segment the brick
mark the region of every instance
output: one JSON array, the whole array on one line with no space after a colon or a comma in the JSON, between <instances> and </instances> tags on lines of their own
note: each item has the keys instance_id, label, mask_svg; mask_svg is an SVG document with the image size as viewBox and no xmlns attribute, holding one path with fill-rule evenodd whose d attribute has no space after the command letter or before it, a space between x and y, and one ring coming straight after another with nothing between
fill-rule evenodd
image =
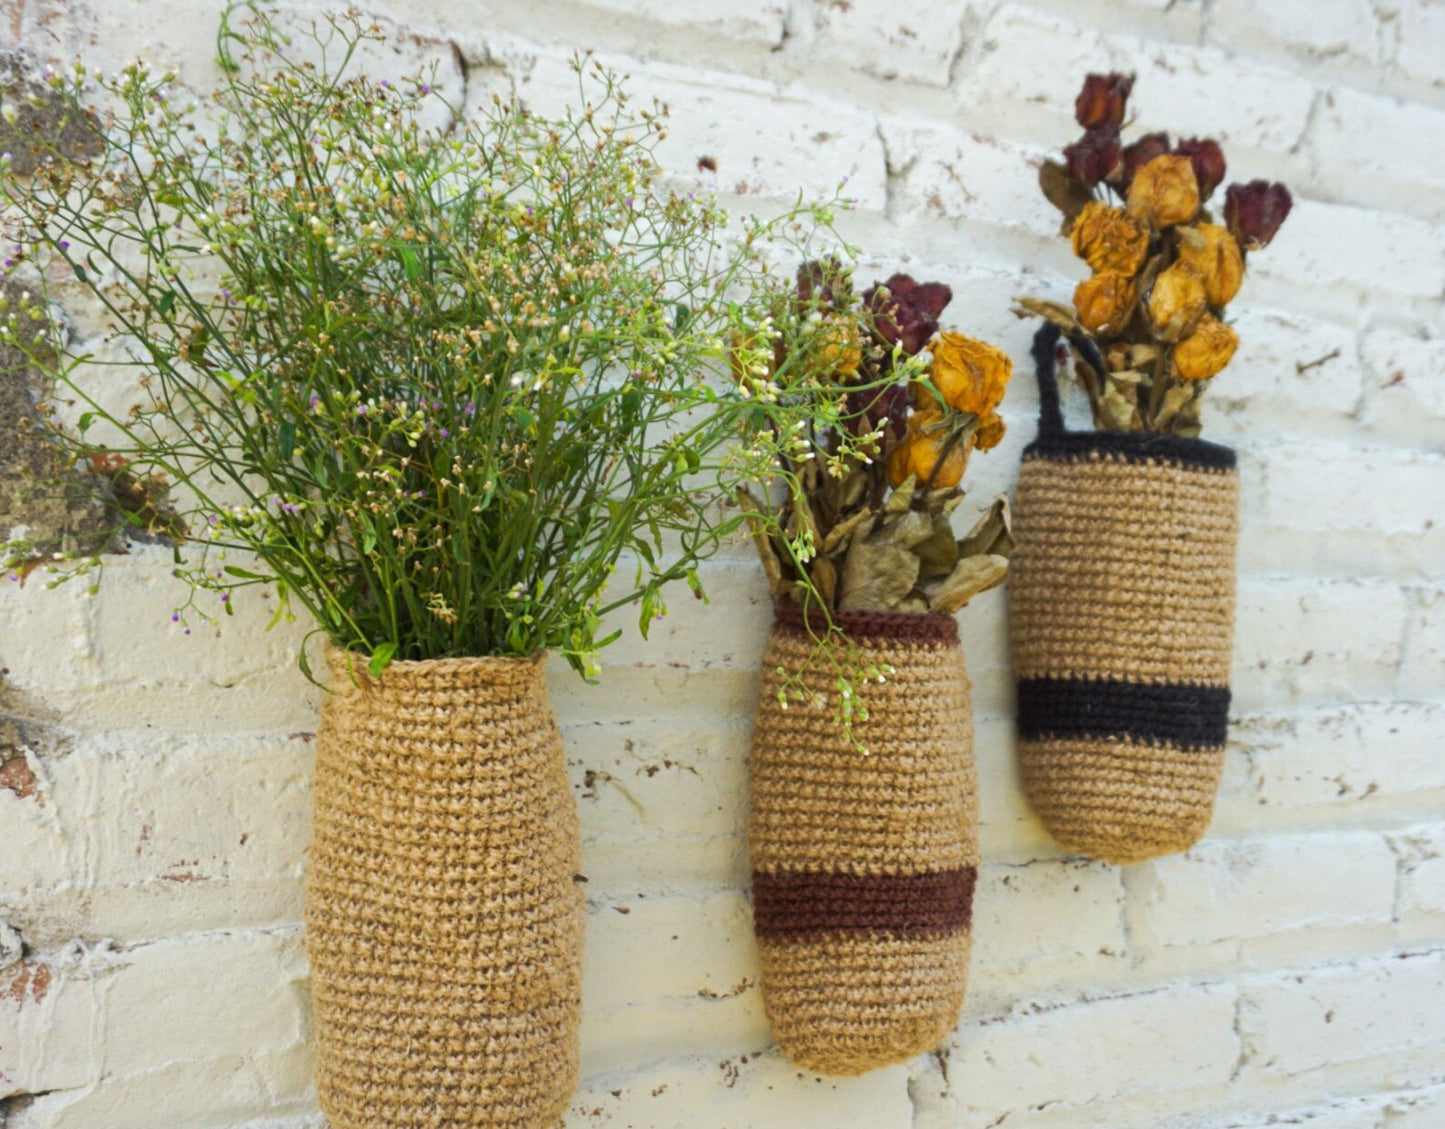
<instances>
[{"instance_id":1,"label":"brick","mask_svg":"<svg viewBox=\"0 0 1445 1129\"><path fill-rule=\"evenodd\" d=\"M1206 433L1222 442L1240 442L1258 430L1261 419L1287 432L1302 432L1313 437L1322 424L1341 423L1357 409L1364 390L1365 374L1357 353L1355 333L1334 324L1293 313L1258 309L1250 299L1250 288L1247 280L1238 313L1231 311L1230 323L1240 337L1240 345L1229 367L1210 385L1205 402ZM1266 252L1252 262L1261 262Z\"/></svg>"},{"instance_id":2,"label":"brick","mask_svg":"<svg viewBox=\"0 0 1445 1129\"><path fill-rule=\"evenodd\" d=\"M1445 212L1440 203L1441 187L1445 185L1445 155L1439 146L1424 141L1445 134L1445 110L1339 86L1327 92L1310 130L1310 142L1321 182L1340 199L1422 215L1438 220Z\"/></svg>"},{"instance_id":3,"label":"brick","mask_svg":"<svg viewBox=\"0 0 1445 1129\"><path fill-rule=\"evenodd\" d=\"M1438 227L1419 218L1297 197L1289 218L1268 248L1249 259L1251 278L1264 301L1273 301L1272 294L1287 295L1297 304L1302 291L1348 288L1351 294L1436 298L1445 286L1445 237Z\"/></svg>"},{"instance_id":4,"label":"brick","mask_svg":"<svg viewBox=\"0 0 1445 1129\"><path fill-rule=\"evenodd\" d=\"M1383 1060L1391 1065L1382 1069L1396 1086L1408 1076L1416 1051L1438 1071L1438 1047L1445 1038L1445 952L1402 956L1271 978L1242 987L1240 1028L1246 1048L1240 1076L1249 1081L1315 1071L1367 1060Z\"/></svg>"},{"instance_id":5,"label":"brick","mask_svg":"<svg viewBox=\"0 0 1445 1129\"><path fill-rule=\"evenodd\" d=\"M57 946L72 936L134 944L198 930L276 925L299 920L303 859L309 838L311 745L303 739L230 739L198 743L147 734L111 734L89 739L48 765L48 808L23 817L20 828L26 849L7 858L0 870L0 903L8 902L23 916L37 944ZM113 812L106 804L117 795L132 799ZM84 873L83 887L73 879Z\"/></svg>"},{"instance_id":6,"label":"brick","mask_svg":"<svg viewBox=\"0 0 1445 1129\"><path fill-rule=\"evenodd\" d=\"M1431 922L1438 928L1445 916L1445 824L1427 824L1404 829L1388 837L1400 860L1399 914L1403 921Z\"/></svg>"},{"instance_id":7,"label":"brick","mask_svg":"<svg viewBox=\"0 0 1445 1129\"><path fill-rule=\"evenodd\" d=\"M1123 890L1119 868L1091 861L1041 859L1021 865L992 864L981 868L974 912L970 1009L999 1009L1033 993L1054 989L1063 975L1072 981L1118 973L1129 949L1123 921ZM1056 925L1062 916L1071 923L1066 935L1061 935Z\"/></svg>"},{"instance_id":8,"label":"brick","mask_svg":"<svg viewBox=\"0 0 1445 1129\"><path fill-rule=\"evenodd\" d=\"M1251 768L1251 785L1261 806L1288 808L1325 805L1338 812L1343 802L1381 802L1418 793L1425 797L1445 788L1445 769L1435 751L1437 737L1445 723L1445 707L1391 701L1330 707L1299 713L1247 716L1231 727L1231 743L1246 752Z\"/></svg>"},{"instance_id":9,"label":"brick","mask_svg":"<svg viewBox=\"0 0 1445 1129\"><path fill-rule=\"evenodd\" d=\"M156 1112L163 1109L170 1124L184 1125L189 1129L233 1129L241 1118L249 1118L262 1109L303 1109L315 1103L308 1084L313 1060L311 1049L299 1045L287 1051L162 1064L158 1069L120 1078L108 1075L95 1089L49 1095L15 1116L13 1129L154 1129ZM278 1076L291 1078L292 1092L279 1101L272 1096L273 1081Z\"/></svg>"},{"instance_id":10,"label":"brick","mask_svg":"<svg viewBox=\"0 0 1445 1129\"><path fill-rule=\"evenodd\" d=\"M787 15L787 5L781 0L741 0L737 3L721 6L702 0L586 0L587 6L606 12L610 15L629 17L674 27L695 29L724 40L775 47L782 42Z\"/></svg>"},{"instance_id":11,"label":"brick","mask_svg":"<svg viewBox=\"0 0 1445 1129\"><path fill-rule=\"evenodd\" d=\"M1402 655L1401 641L1407 610L1405 595L1397 585L1382 582L1348 580L1268 579L1246 576L1240 579L1237 598L1235 656L1232 678L1233 708L1238 714L1291 704L1322 703L1337 699L1388 697L1394 692L1394 670ZM1341 632L1341 624L1351 625L1348 634Z\"/></svg>"},{"instance_id":12,"label":"brick","mask_svg":"<svg viewBox=\"0 0 1445 1129\"><path fill-rule=\"evenodd\" d=\"M721 1054L767 1043L748 903L740 890L695 897L634 895L591 906L584 966L584 1007L582 1049L585 1074L608 1074L675 1057ZM647 962L634 959L643 950L654 955Z\"/></svg>"},{"instance_id":13,"label":"brick","mask_svg":"<svg viewBox=\"0 0 1445 1129\"><path fill-rule=\"evenodd\" d=\"M656 157L664 171L683 180L738 195L794 199L800 190L809 198L829 199L846 178L846 195L865 209L881 209L887 197L884 152L872 116L828 99L785 91L772 84L734 75L658 63L638 70L630 60L599 57L598 62L630 74L627 88L634 104L645 107L653 98L669 106L668 137L657 148ZM519 95L532 110L545 115L561 114L569 100L575 101L576 79L566 58L518 45L503 50L502 59L519 78ZM709 156L717 166L717 173L699 171L698 161Z\"/></svg>"},{"instance_id":14,"label":"brick","mask_svg":"<svg viewBox=\"0 0 1445 1129\"><path fill-rule=\"evenodd\" d=\"M1445 69L1441 65L1438 46L1445 34L1445 9L1434 0L1406 0L1399 6L1397 44L1392 62L1394 71L1400 76L1438 92L1445 84Z\"/></svg>"},{"instance_id":15,"label":"brick","mask_svg":"<svg viewBox=\"0 0 1445 1129\"><path fill-rule=\"evenodd\" d=\"M1407 618L1404 651L1399 676L1398 691L1402 697L1438 701L1445 697L1445 591L1437 587L1422 588L1411 591L1411 604Z\"/></svg>"},{"instance_id":16,"label":"brick","mask_svg":"<svg viewBox=\"0 0 1445 1129\"><path fill-rule=\"evenodd\" d=\"M872 1129L913 1129L913 1113L907 1090L907 1075L904 1067L892 1067L857 1078L821 1077L796 1069L776 1052L748 1051L656 1066L620 1078L588 1080L580 1090L569 1112L568 1124L625 1129L640 1126L659 1129L830 1129L845 1125L865 1125Z\"/></svg>"},{"instance_id":17,"label":"brick","mask_svg":"<svg viewBox=\"0 0 1445 1129\"><path fill-rule=\"evenodd\" d=\"M963 22L982 4L962 4L948 0L924 0L904 8L884 0L851 0L843 5L826 0L812 0L806 9L812 17L816 38L814 48L852 67L886 80L902 79L907 82L942 87L948 84L952 61L962 45Z\"/></svg>"},{"instance_id":18,"label":"brick","mask_svg":"<svg viewBox=\"0 0 1445 1129\"><path fill-rule=\"evenodd\" d=\"M948 1072L962 1115L957 1123L986 1125L1013 1112L1055 1104L1081 1106L1131 1095L1185 1090L1227 1083L1239 1054L1239 1041L1234 1029L1235 997L1233 990L1218 988L1181 989L1083 1001L1047 1010L1017 1009L1006 1015L966 1024L951 1047Z\"/></svg>"},{"instance_id":19,"label":"brick","mask_svg":"<svg viewBox=\"0 0 1445 1129\"><path fill-rule=\"evenodd\" d=\"M1059 214L1038 191L1038 166L1048 154L1040 149L1021 146L988 136L909 119L885 119L879 124L887 147L890 172L898 178L900 195L906 214L953 221L962 219L1025 228L1028 232L1054 236L1059 230Z\"/></svg>"},{"instance_id":20,"label":"brick","mask_svg":"<svg viewBox=\"0 0 1445 1129\"><path fill-rule=\"evenodd\" d=\"M1322 60L1346 56L1366 65L1377 61L1380 38L1376 12L1368 0L1334 0L1317 4L1280 3L1264 6L1254 5L1245 0L1219 0L1210 10L1209 38L1223 46L1246 54L1257 53L1263 44L1290 52L1317 66Z\"/></svg>"},{"instance_id":21,"label":"brick","mask_svg":"<svg viewBox=\"0 0 1445 1129\"><path fill-rule=\"evenodd\" d=\"M1293 561L1310 560L1315 571L1360 575L1414 574L1445 553L1445 529L1438 527L1435 499L1445 494L1445 457L1386 448L1317 441L1305 443L1282 442L1274 435L1265 444L1252 435L1246 441L1259 448L1253 454L1264 481L1247 481L1245 491L1258 498L1256 521L1246 521L1241 554L1244 568L1265 571L1290 567ZM1346 468L1352 485L1347 501L1340 498L1338 478L1341 468Z\"/></svg>"},{"instance_id":22,"label":"brick","mask_svg":"<svg viewBox=\"0 0 1445 1129\"><path fill-rule=\"evenodd\" d=\"M1436 338L1403 333L1396 329L1382 327L1365 334L1361 340L1360 353L1368 375L1362 418L1364 427L1403 443L1438 450L1445 446L1441 420L1445 418L1445 344Z\"/></svg>"},{"instance_id":23,"label":"brick","mask_svg":"<svg viewBox=\"0 0 1445 1129\"><path fill-rule=\"evenodd\" d=\"M76 959L61 965L36 958L0 971L0 1111L6 1097L83 1086L92 1081L100 1067L94 1032L96 1000L89 974Z\"/></svg>"},{"instance_id":24,"label":"brick","mask_svg":"<svg viewBox=\"0 0 1445 1129\"><path fill-rule=\"evenodd\" d=\"M1305 929L1320 930L1362 923L1389 923L1393 913L1396 856L1382 836L1364 832L1265 837L1233 842L1206 841L1186 853L1155 860L1128 870L1131 935L1138 943L1162 947L1212 944Z\"/></svg>"}]
</instances>

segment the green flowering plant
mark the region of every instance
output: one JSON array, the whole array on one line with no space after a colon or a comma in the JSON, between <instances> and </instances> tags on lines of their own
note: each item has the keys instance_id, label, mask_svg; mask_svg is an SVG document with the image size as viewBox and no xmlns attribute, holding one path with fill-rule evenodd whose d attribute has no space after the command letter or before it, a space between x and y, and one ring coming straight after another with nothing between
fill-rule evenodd
<instances>
[{"instance_id":1,"label":"green flowering plant","mask_svg":"<svg viewBox=\"0 0 1445 1129\"><path fill-rule=\"evenodd\" d=\"M654 155L667 123L664 107L635 108L614 75L577 59L580 108L549 120L497 95L483 108L445 106L444 125L422 124L443 98L423 75L392 83L357 74L357 50L381 33L353 12L284 28L280 16L248 3L229 7L218 37L225 78L214 94L185 106L171 76L135 64L110 77L75 68L46 76L47 96L65 105L69 152L38 147L29 176L0 169L0 199L19 297L4 313L0 336L53 385L46 430L78 474L98 475L119 517L110 544L140 535L166 538L191 594L177 621L228 613L236 591L261 586L279 595L278 619L302 607L335 644L368 655L374 674L395 660L555 651L590 677L608 613L637 604L644 634L675 580L703 595L697 565L739 530L745 515L720 501L767 474L803 431L836 425L845 405L826 375L788 362L789 395L767 377L780 369L767 325L772 261L785 261L831 233L829 207L799 205L777 219L731 222L713 199L667 188ZM93 546L40 544L22 537L8 542L2 562L18 576L42 560L57 582L104 566ZM104 313L103 341L75 344L54 311L83 298ZM794 326L787 354L811 356L817 347Z\"/></svg>"}]
</instances>

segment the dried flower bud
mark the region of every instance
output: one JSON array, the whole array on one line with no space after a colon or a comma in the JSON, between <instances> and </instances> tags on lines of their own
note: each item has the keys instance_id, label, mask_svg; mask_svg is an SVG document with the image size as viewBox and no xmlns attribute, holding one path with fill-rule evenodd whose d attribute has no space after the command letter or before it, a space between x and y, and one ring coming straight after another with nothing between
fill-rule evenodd
<instances>
[{"instance_id":1,"label":"dried flower bud","mask_svg":"<svg viewBox=\"0 0 1445 1129\"><path fill-rule=\"evenodd\" d=\"M1006 430L1005 424L1000 416L996 412L989 415L981 420L974 435L973 443L976 449L983 451L991 450L1001 442Z\"/></svg>"},{"instance_id":2,"label":"dried flower bud","mask_svg":"<svg viewBox=\"0 0 1445 1129\"><path fill-rule=\"evenodd\" d=\"M1012 362L1004 352L991 345L955 332L943 332L932 344L933 361L930 370L931 380L946 403L957 411L971 413L983 418L991 414L1001 401L1012 372Z\"/></svg>"},{"instance_id":3,"label":"dried flower bud","mask_svg":"<svg viewBox=\"0 0 1445 1129\"><path fill-rule=\"evenodd\" d=\"M797 293L799 302L807 304L814 301L827 306L836 306L845 304L852 291L848 270L834 258L805 261L796 271Z\"/></svg>"},{"instance_id":4,"label":"dried flower bud","mask_svg":"<svg viewBox=\"0 0 1445 1129\"><path fill-rule=\"evenodd\" d=\"M1122 150L1122 164L1121 183L1127 188L1132 182L1139 169L1157 157L1170 152L1170 141L1167 133L1157 132L1145 135Z\"/></svg>"},{"instance_id":5,"label":"dried flower bud","mask_svg":"<svg viewBox=\"0 0 1445 1129\"><path fill-rule=\"evenodd\" d=\"M1241 284L1244 270L1244 260L1238 243L1225 227L1214 224L1199 224L1194 226L1179 228L1179 261L1192 265L1202 275L1209 305L1218 308L1223 307L1235 297Z\"/></svg>"},{"instance_id":6,"label":"dried flower bud","mask_svg":"<svg viewBox=\"0 0 1445 1129\"><path fill-rule=\"evenodd\" d=\"M1175 346L1172 355L1175 376L1185 380L1205 380L1213 377L1227 365L1238 345L1238 337L1232 329L1211 314L1205 314L1196 325L1194 331Z\"/></svg>"},{"instance_id":7,"label":"dried flower bud","mask_svg":"<svg viewBox=\"0 0 1445 1129\"><path fill-rule=\"evenodd\" d=\"M952 299L952 289L944 283L918 283L910 275L899 273L890 277L884 284L871 287L863 293L864 306L874 314L874 331L888 346L899 345L910 355L915 355L923 349L938 330L938 317Z\"/></svg>"},{"instance_id":8,"label":"dried flower bud","mask_svg":"<svg viewBox=\"0 0 1445 1129\"><path fill-rule=\"evenodd\" d=\"M1121 208L1094 201L1086 205L1075 220L1071 233L1071 241L1075 253L1086 261L1095 272L1114 272L1129 275L1136 273L1144 261L1148 248L1150 234L1146 225Z\"/></svg>"},{"instance_id":9,"label":"dried flower bud","mask_svg":"<svg viewBox=\"0 0 1445 1129\"><path fill-rule=\"evenodd\" d=\"M1247 184L1232 184L1226 191L1225 218L1227 227L1245 250L1256 250L1268 245L1290 212L1293 200L1285 185L1256 179Z\"/></svg>"},{"instance_id":10,"label":"dried flower bud","mask_svg":"<svg viewBox=\"0 0 1445 1129\"><path fill-rule=\"evenodd\" d=\"M1147 308L1151 324L1157 336L1166 341L1176 341L1185 335L1206 310L1207 301L1204 280L1199 271L1189 263L1177 261L1155 277L1147 302Z\"/></svg>"},{"instance_id":11,"label":"dried flower bud","mask_svg":"<svg viewBox=\"0 0 1445 1129\"><path fill-rule=\"evenodd\" d=\"M1122 331L1135 304L1136 296L1133 276L1112 272L1102 272L1082 281L1075 290L1073 299L1080 323L1091 332L1112 336Z\"/></svg>"},{"instance_id":12,"label":"dried flower bud","mask_svg":"<svg viewBox=\"0 0 1445 1129\"><path fill-rule=\"evenodd\" d=\"M1187 156L1190 160L1197 182L1200 199L1206 201L1225 176L1226 162L1219 144L1211 139L1186 139L1179 142L1175 150L1178 155Z\"/></svg>"},{"instance_id":13,"label":"dried flower bud","mask_svg":"<svg viewBox=\"0 0 1445 1129\"><path fill-rule=\"evenodd\" d=\"M967 452L962 442L948 443L949 433L940 409L917 411L909 418L905 437L888 453L886 469L891 486L899 486L912 474L921 485L932 478L931 489L949 489L958 485L963 476L967 460Z\"/></svg>"},{"instance_id":14,"label":"dried flower bud","mask_svg":"<svg viewBox=\"0 0 1445 1129\"><path fill-rule=\"evenodd\" d=\"M1076 100L1075 113L1077 122L1087 130L1107 125L1118 126L1123 122L1127 101L1134 82L1133 77L1116 73L1092 74L1086 76L1082 89Z\"/></svg>"},{"instance_id":15,"label":"dried flower bud","mask_svg":"<svg viewBox=\"0 0 1445 1129\"><path fill-rule=\"evenodd\" d=\"M856 378L862 359L862 349L853 322L835 316L826 318L823 326L810 342L810 361L813 368L822 377L846 383Z\"/></svg>"},{"instance_id":16,"label":"dried flower bud","mask_svg":"<svg viewBox=\"0 0 1445 1129\"><path fill-rule=\"evenodd\" d=\"M1199 192L1190 158L1168 154L1154 158L1138 171L1129 187L1128 208L1130 213L1148 222L1157 229L1187 222L1195 216L1199 207Z\"/></svg>"},{"instance_id":17,"label":"dried flower bud","mask_svg":"<svg viewBox=\"0 0 1445 1129\"><path fill-rule=\"evenodd\" d=\"M1069 176L1089 184L1093 184L1115 179L1122 169L1122 153L1118 127L1110 125L1088 130L1080 140L1064 149L1065 167Z\"/></svg>"}]
</instances>

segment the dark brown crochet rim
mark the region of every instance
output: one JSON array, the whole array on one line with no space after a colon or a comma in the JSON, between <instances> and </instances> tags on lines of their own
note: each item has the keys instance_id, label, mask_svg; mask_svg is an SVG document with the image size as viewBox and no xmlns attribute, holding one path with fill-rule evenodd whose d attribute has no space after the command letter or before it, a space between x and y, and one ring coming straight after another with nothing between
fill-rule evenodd
<instances>
[{"instance_id":1,"label":"dark brown crochet rim","mask_svg":"<svg viewBox=\"0 0 1445 1129\"><path fill-rule=\"evenodd\" d=\"M864 640L901 641L953 645L959 642L958 624L951 615L864 611L832 613L833 623L855 641ZM809 608L806 617L802 607L789 601L777 601L775 605L775 625L780 629L799 635L820 637L828 631L828 620L823 611L815 607Z\"/></svg>"},{"instance_id":2,"label":"dark brown crochet rim","mask_svg":"<svg viewBox=\"0 0 1445 1129\"><path fill-rule=\"evenodd\" d=\"M832 935L888 935L900 937L936 937L970 930L978 867L968 866L940 871L874 875L802 871L753 871L752 882L755 934L762 938L801 938Z\"/></svg>"}]
</instances>

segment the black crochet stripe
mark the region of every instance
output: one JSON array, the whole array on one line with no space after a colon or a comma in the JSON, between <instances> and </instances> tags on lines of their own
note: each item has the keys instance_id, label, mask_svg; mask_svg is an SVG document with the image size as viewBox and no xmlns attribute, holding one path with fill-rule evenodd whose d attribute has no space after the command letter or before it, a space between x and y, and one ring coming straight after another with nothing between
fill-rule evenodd
<instances>
[{"instance_id":1,"label":"black crochet stripe","mask_svg":"<svg viewBox=\"0 0 1445 1129\"><path fill-rule=\"evenodd\" d=\"M1226 740L1230 688L1197 685L1132 683L1113 679L1033 678L1019 680L1017 699L1019 737L1026 739L1053 737L1132 738L1141 742L1165 744L1180 748L1203 749L1222 747Z\"/></svg>"},{"instance_id":2,"label":"black crochet stripe","mask_svg":"<svg viewBox=\"0 0 1445 1129\"><path fill-rule=\"evenodd\" d=\"M1041 435L1024 449L1023 459L1040 458L1052 461L1075 461L1095 456L1112 457L1131 463L1150 463L1165 462L1187 468L1228 471L1236 467L1236 456L1233 449L1203 440L1168 434L1105 431L1101 432L1066 431L1045 436Z\"/></svg>"}]
</instances>

